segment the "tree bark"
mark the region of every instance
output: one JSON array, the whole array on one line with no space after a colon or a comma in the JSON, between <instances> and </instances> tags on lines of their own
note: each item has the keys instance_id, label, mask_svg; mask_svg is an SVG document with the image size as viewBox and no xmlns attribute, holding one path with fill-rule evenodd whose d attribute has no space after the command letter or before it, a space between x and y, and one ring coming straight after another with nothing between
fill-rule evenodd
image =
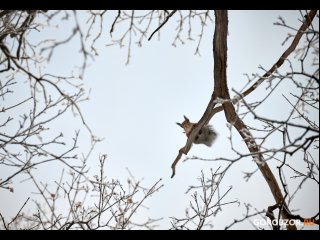
<instances>
[{"instance_id":1,"label":"tree bark","mask_svg":"<svg viewBox=\"0 0 320 240\"><path fill-rule=\"evenodd\" d=\"M227 77L226 73L227 65L227 45L228 23L228 14L226 10L215 10L215 29L213 43L214 67L214 97L223 99L222 106L228 123L234 126L245 142L249 150L252 154L261 172L269 186L275 200L279 205L283 200L283 196L280 188L273 174L268 165L264 160L259 148L249 130L247 127L237 114L230 98L227 83ZM285 219L289 218L285 211L281 211L281 216ZM287 228L291 230L296 230L296 225L288 225ZM285 202L283 206L289 210Z\"/></svg>"}]
</instances>

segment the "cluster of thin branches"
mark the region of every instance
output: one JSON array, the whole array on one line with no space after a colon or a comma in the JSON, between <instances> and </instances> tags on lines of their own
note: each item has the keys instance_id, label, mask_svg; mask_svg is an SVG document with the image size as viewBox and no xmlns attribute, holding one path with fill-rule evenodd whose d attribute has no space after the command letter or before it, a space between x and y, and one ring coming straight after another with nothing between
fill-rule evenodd
<instances>
[{"instance_id":1,"label":"cluster of thin branches","mask_svg":"<svg viewBox=\"0 0 320 240\"><path fill-rule=\"evenodd\" d=\"M225 201L226 196L233 187L229 187L224 193L221 193L220 186L222 180L224 176L224 173L221 173L218 168L214 173L211 168L211 173L210 178L206 179L203 172L201 172L201 176L199 178L200 186L190 186L186 193L193 191L192 196L192 201L190 201L190 205L185 211L185 218L171 217L171 229L181 230L186 229L195 229L199 230L207 228L212 228L215 226L212 222L219 212L221 212L223 207L227 205L238 203L238 200L230 201Z\"/></svg>"},{"instance_id":2,"label":"cluster of thin branches","mask_svg":"<svg viewBox=\"0 0 320 240\"><path fill-rule=\"evenodd\" d=\"M0 228L5 229L122 229L143 228L151 229L155 227L157 219L137 220L135 216L139 209L144 208L143 202L160 188L159 180L153 186L146 188L130 174L126 185L117 180L107 180L104 172L106 155L100 156L100 174L90 177L87 163L96 144L101 140L94 135L81 112L79 105L82 101L87 101L88 97L81 81L87 65L87 58L92 55L87 49L86 36L81 28L77 11L48 11L1 10L0 15L0 127L0 168L1 172L0 183L1 190L14 194L17 186L21 181L31 183L34 197L28 197L18 212L11 219L0 212L1 222ZM43 73L43 65L50 62L55 51L61 46L69 43L77 36L80 40L80 52L83 56L83 62L79 76L59 76L49 73ZM79 117L82 125L89 133L91 145L86 155L77 149L81 131L75 129L74 137L69 141L59 128L54 125L57 120L62 119L68 111ZM51 25L58 17L66 21L74 20L74 27L69 36L64 39L45 39L35 44L30 42L29 35ZM59 179L52 184L49 179L42 181L39 174L48 164L60 164L61 174Z\"/></svg>"},{"instance_id":3,"label":"cluster of thin branches","mask_svg":"<svg viewBox=\"0 0 320 240\"><path fill-rule=\"evenodd\" d=\"M167 21L175 22L176 26L175 31L176 32L173 40L172 45L176 47L178 43L185 44L185 39L192 41L195 41L194 37L193 28L194 24L200 24L201 28L200 32L197 35L197 44L195 54L200 55L200 45L204 34L204 30L208 23L212 22L212 11L206 10L191 10L187 11L175 10L170 11L166 10L138 11L124 11L119 10L113 21L109 32L112 37L112 42L106 46L118 45L121 47L127 46L127 65L130 61L133 42L138 46L141 47L146 39L151 40L156 32L160 40L160 32L161 28L167 26ZM102 16L105 12L94 13L91 19L92 25L95 21L97 13L101 18L102 23ZM117 36L115 36L115 29L118 29ZM136 36L138 40L134 41Z\"/></svg>"},{"instance_id":4,"label":"cluster of thin branches","mask_svg":"<svg viewBox=\"0 0 320 240\"><path fill-rule=\"evenodd\" d=\"M309 28L304 31L302 42L295 50L295 56L286 60L289 70L285 72L278 69L270 76L266 83L266 94L261 99L254 102L248 102L244 99L241 100L241 108L247 110L242 110L242 117L250 116L255 119L255 127L250 127L254 132L260 148L266 160L275 161L278 163L278 174L284 193L284 198L281 204L277 205L279 209L284 209L284 201L288 201L288 206L303 187L307 187L315 184L319 186L319 159L316 153L319 149L319 124L318 120L319 106L319 26L311 24ZM282 93L283 103L284 108L289 106L288 114L282 119L277 119L268 117L264 114L258 113L259 107L267 104L268 100L281 84L282 82L291 83L291 91ZM287 25L284 19L279 16L279 22L274 23L292 30L297 34L289 34L284 43L294 38L300 31L293 26ZM279 147L266 143L272 139L280 139L282 143ZM311 219L315 220L319 216L319 212L315 212L313 216L306 216L300 218L302 219ZM307 12L300 11L302 19ZM292 184L292 180L298 180L298 183ZM261 128L256 128L257 124L261 124Z\"/></svg>"},{"instance_id":5,"label":"cluster of thin branches","mask_svg":"<svg viewBox=\"0 0 320 240\"><path fill-rule=\"evenodd\" d=\"M89 178L83 173L86 172L86 160L84 161L81 169L77 172L70 170L67 174L63 169L59 181L55 182L55 186L51 186L41 183L29 172L30 177L37 188L37 193L40 197L39 200L33 200L36 208L32 213L23 211L30 198L28 198L21 208L13 218L7 221L0 211L1 223L1 228L6 229L28 229L37 230L42 229L51 230L58 229L62 230L77 229L89 230L98 229L128 229L141 228L152 229L158 226L156 222L162 219L153 219L139 220L135 218L136 212L145 207L142 203L162 187L160 184L161 179L152 186L148 188L143 187L140 181L138 181L130 174L126 186L118 181L120 180L107 180L104 171L105 163L107 156L103 154L100 158L99 173Z\"/></svg>"},{"instance_id":6,"label":"cluster of thin branches","mask_svg":"<svg viewBox=\"0 0 320 240\"><path fill-rule=\"evenodd\" d=\"M44 11L4 11L0 11L0 58L1 66L0 91L0 117L0 165L8 170L0 176L0 187L14 191L13 182L14 178L27 172L31 172L40 165L50 162L58 162L75 171L80 168L77 161L78 157L74 152L77 146L79 131L75 130L75 134L71 143L67 143L62 132L52 131L52 123L61 118L66 112L70 111L80 116L82 123L88 131L91 137L91 143L93 147L99 139L95 137L83 117L78 104L88 99L82 86L75 84L72 77L55 76L49 73L41 74L41 58L38 54L38 49L29 43L26 36L32 31L36 30L40 25L35 22L36 16Z\"/></svg>"}]
</instances>

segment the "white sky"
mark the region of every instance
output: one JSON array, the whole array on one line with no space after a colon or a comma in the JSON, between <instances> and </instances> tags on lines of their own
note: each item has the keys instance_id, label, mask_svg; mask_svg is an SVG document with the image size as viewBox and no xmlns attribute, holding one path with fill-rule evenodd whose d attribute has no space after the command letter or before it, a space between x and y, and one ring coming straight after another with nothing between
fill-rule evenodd
<instances>
[{"instance_id":1,"label":"white sky","mask_svg":"<svg viewBox=\"0 0 320 240\"><path fill-rule=\"evenodd\" d=\"M180 161L177 166L176 176L171 180L171 165L179 149L185 144L186 138L182 130L174 123L183 121L183 114L195 122L200 119L210 99L213 86L213 66L212 39L214 26L212 22L205 30L200 49L201 56L194 55L197 43L188 41L183 45L179 44L176 48L171 45L175 35L174 31L176 24L174 20L161 29L160 41L154 36L152 40L144 43L142 48L134 46L132 50L132 57L129 65L125 66L127 48L105 47L110 41L108 32L114 12L105 19L106 30L98 43L99 54L87 69L84 79L84 86L91 89L90 101L81 105L82 112L95 134L105 140L98 144L90 160L92 175L98 172L98 155L104 153L108 154L106 173L109 178L117 178L125 181L128 175L127 167L137 179L143 178L144 186L150 186L161 177L164 187L145 203L149 210L139 212L137 217L143 219L147 217L164 218L159 224L162 230L170 227L170 216L184 217L184 210L189 204L191 194L184 194L189 185L197 185L202 168L206 174L211 169L215 170L223 164L216 162ZM263 73L257 68L260 64L268 70L289 45L280 46L290 30L272 24L281 16L292 26L300 27L300 15L298 11L229 11L228 62L228 78L229 90L235 89L240 92L247 80L243 73ZM225 201L239 200L242 204L226 206L212 222L215 229L221 229L233 222L233 218L241 218L245 210L244 203L250 203L259 210L274 204L273 196L259 171L247 183L243 178L243 171L253 171L256 167L255 163L248 159L244 159L233 165L222 182L221 188L222 192L233 186ZM212 147L194 145L188 155L206 158L213 158L221 156L233 156L228 139L229 133L223 112L216 115L210 122L219 133L219 137ZM77 53L78 49L78 40L71 44L63 46L56 52L47 70L57 74L68 74L73 67L82 60ZM311 183L303 190L292 204L292 209L299 209L299 213L306 216L312 216L319 211L319 186ZM26 198L26 183L21 183L12 194L0 188L0 211L12 215L18 210ZM295 89L285 81L270 100L270 104L258 109L259 113L266 117L284 117L289 108L284 104L278 104L281 99L282 90L287 94ZM74 130L80 120L67 113L65 117L55 122L54 132L62 131L66 137L73 137ZM65 22L62 28L39 34L62 39L69 26ZM58 178L57 173L51 166L41 168L40 175L44 180ZM88 149L87 134L83 128L79 148L85 153ZM248 152L234 130L235 147L243 153ZM267 86L261 86L259 90L251 94L248 100L259 98ZM253 228L248 221L235 226L234 229ZM196 41L200 29L195 23L192 33ZM276 163L272 163L272 170L277 175ZM315 153L314 159L319 162L319 153ZM31 35L38 42L38 35ZM25 94L25 89L21 88L21 94ZM317 121L316 111L313 119Z\"/></svg>"}]
</instances>

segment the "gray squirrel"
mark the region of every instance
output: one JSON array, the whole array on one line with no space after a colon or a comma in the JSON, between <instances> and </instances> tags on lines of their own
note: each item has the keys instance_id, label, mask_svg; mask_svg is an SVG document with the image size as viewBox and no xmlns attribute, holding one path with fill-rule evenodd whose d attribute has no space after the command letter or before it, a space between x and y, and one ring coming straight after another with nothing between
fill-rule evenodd
<instances>
[{"instance_id":1,"label":"gray squirrel","mask_svg":"<svg viewBox=\"0 0 320 240\"><path fill-rule=\"evenodd\" d=\"M217 134L211 125L204 125L199 131L194 141L195 144L204 144L209 147L211 147L213 143L217 136ZM185 116L184 117L185 120L181 123L178 123L176 124L183 128L188 138L193 128L195 127L196 123L191 123L189 119Z\"/></svg>"}]
</instances>

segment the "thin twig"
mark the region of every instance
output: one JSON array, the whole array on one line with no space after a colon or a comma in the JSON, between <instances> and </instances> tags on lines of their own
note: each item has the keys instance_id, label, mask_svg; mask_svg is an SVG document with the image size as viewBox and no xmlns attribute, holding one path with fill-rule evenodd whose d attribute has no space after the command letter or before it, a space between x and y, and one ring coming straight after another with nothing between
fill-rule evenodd
<instances>
[{"instance_id":1,"label":"thin twig","mask_svg":"<svg viewBox=\"0 0 320 240\"><path fill-rule=\"evenodd\" d=\"M173 10L167 17L164 21L164 22L161 23L159 27L157 27L148 39L148 41L150 41L152 37L157 31L161 29L161 27L163 27L169 19L171 17L177 12L177 10Z\"/></svg>"}]
</instances>

